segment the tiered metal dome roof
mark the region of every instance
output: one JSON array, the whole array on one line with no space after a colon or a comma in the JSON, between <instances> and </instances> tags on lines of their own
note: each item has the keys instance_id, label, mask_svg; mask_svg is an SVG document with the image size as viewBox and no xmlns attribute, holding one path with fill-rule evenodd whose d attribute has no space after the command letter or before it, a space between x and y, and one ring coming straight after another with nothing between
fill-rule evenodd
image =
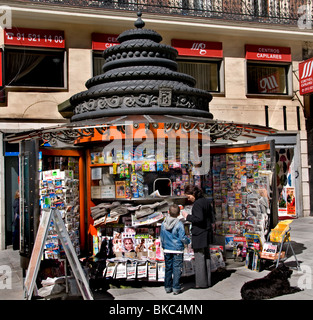
<instances>
[{"instance_id":1,"label":"tiered metal dome roof","mask_svg":"<svg viewBox=\"0 0 313 320\"><path fill-rule=\"evenodd\" d=\"M211 94L207 91L195 88L196 82L194 78L186 74L177 72L177 65L176 58L178 54L177 50L169 45L161 44L162 36L155 31L143 28L145 24L141 18L141 13L137 13L138 17L135 23L135 29L128 30L120 34L118 38L119 44L108 48L102 53L105 60L103 67L103 74L94 77L86 82L87 90L71 96L70 102L73 109L73 115L70 121L76 121L122 115L157 115L161 114L174 115L192 115L212 119L213 115L209 111L209 103L212 99Z\"/></svg>"},{"instance_id":2,"label":"tiered metal dome roof","mask_svg":"<svg viewBox=\"0 0 313 320\"><path fill-rule=\"evenodd\" d=\"M135 24L136 28L125 31L119 35L118 40L120 44L110 47L102 53L105 60L103 67L103 74L94 77L86 82L87 90L74 95L70 99L70 106L67 101L58 106L60 113L65 117L71 119L71 123L6 136L5 141L12 142L38 138L53 145L59 141L63 143L77 143L77 139L87 137L93 137L96 131L101 134L112 125L120 128L132 124L135 129L140 122L148 126L152 124L155 129L159 123L163 123L166 132L183 128L185 132L190 132L195 129L201 133L209 133L212 142L238 141L250 139L276 133L275 129L256 125L228 122L216 120L209 111L209 103L212 99L211 94L207 91L195 88L196 82L194 78L186 74L177 72L176 58L178 54L177 50L169 45L161 44L162 38L157 32L147 29L143 29L145 25L141 18L141 13L138 13L138 18Z\"/></svg>"}]
</instances>

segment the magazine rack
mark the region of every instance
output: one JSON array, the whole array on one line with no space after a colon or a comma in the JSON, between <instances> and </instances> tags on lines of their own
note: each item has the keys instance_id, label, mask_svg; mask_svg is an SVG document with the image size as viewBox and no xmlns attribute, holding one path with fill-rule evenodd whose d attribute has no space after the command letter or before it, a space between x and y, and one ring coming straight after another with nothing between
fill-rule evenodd
<instances>
[{"instance_id":1,"label":"magazine rack","mask_svg":"<svg viewBox=\"0 0 313 320\"><path fill-rule=\"evenodd\" d=\"M278 251L274 257L272 258L261 256L262 259L271 260L276 261L276 268L278 267L279 263L284 261L287 260L287 255L289 248L291 249L292 253L295 258L296 264L296 269L299 270L301 269L295 253L291 243L290 237L290 233L291 229L290 224L293 220L286 220L279 223L278 223L276 227L270 231L269 235L268 236L268 240L269 242L277 244ZM286 248L285 252L281 251L286 243Z\"/></svg>"},{"instance_id":2,"label":"magazine rack","mask_svg":"<svg viewBox=\"0 0 313 320\"><path fill-rule=\"evenodd\" d=\"M54 221L54 226L61 242L75 278L79 289L84 300L93 300L92 292L89 287L88 281L79 261L73 246L71 239L70 239L65 226L59 210L54 208L49 211L43 211L38 229L34 246L24 282L24 298L27 300L31 300L36 284L37 275L39 270L43 252L47 237L51 221Z\"/></svg>"}]
</instances>

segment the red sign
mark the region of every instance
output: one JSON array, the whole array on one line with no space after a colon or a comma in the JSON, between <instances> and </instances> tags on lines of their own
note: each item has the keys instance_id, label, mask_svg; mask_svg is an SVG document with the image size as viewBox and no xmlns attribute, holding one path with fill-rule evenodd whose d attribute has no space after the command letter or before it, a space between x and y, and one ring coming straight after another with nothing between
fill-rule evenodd
<instances>
[{"instance_id":1,"label":"red sign","mask_svg":"<svg viewBox=\"0 0 313 320\"><path fill-rule=\"evenodd\" d=\"M222 43L220 42L210 42L204 41L190 40L172 39L172 46L177 50L179 55L182 56L187 56L206 57L223 58L223 54Z\"/></svg>"},{"instance_id":2,"label":"red sign","mask_svg":"<svg viewBox=\"0 0 313 320\"><path fill-rule=\"evenodd\" d=\"M115 45L119 44L119 42L117 40L118 35L112 34L107 34L93 33L92 36L92 49L95 50L99 50L103 51L108 48Z\"/></svg>"},{"instance_id":3,"label":"red sign","mask_svg":"<svg viewBox=\"0 0 313 320\"><path fill-rule=\"evenodd\" d=\"M299 64L299 81L300 91L300 95L303 95L308 94L313 92L313 58L312 58L300 63Z\"/></svg>"},{"instance_id":4,"label":"red sign","mask_svg":"<svg viewBox=\"0 0 313 320\"><path fill-rule=\"evenodd\" d=\"M277 47L258 45L246 45L246 59L249 60L269 61L282 62L291 62L291 49L288 47Z\"/></svg>"},{"instance_id":5,"label":"red sign","mask_svg":"<svg viewBox=\"0 0 313 320\"><path fill-rule=\"evenodd\" d=\"M65 48L65 44L64 31L54 30L35 29L27 28L14 28L10 29L4 29L4 44L7 45L21 46L32 47L39 47L60 48Z\"/></svg>"}]
</instances>

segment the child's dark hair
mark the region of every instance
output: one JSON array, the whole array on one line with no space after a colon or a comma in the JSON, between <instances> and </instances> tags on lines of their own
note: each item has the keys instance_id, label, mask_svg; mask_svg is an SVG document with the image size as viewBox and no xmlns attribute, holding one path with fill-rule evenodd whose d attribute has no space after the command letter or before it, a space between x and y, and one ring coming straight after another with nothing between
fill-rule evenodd
<instances>
[{"instance_id":1,"label":"child's dark hair","mask_svg":"<svg viewBox=\"0 0 313 320\"><path fill-rule=\"evenodd\" d=\"M185 195L192 195L194 196L196 200L203 197L203 193L202 189L197 186L193 185L187 185L185 188Z\"/></svg>"},{"instance_id":2,"label":"child's dark hair","mask_svg":"<svg viewBox=\"0 0 313 320\"><path fill-rule=\"evenodd\" d=\"M179 216L180 212L180 207L176 204L172 204L169 208L169 212L170 216L175 218Z\"/></svg>"}]
</instances>

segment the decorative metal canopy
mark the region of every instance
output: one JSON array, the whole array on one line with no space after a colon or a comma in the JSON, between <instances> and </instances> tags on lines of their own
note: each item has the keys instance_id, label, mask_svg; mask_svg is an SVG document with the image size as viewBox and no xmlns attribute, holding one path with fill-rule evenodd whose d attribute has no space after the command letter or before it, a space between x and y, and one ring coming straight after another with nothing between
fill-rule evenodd
<instances>
[{"instance_id":1,"label":"decorative metal canopy","mask_svg":"<svg viewBox=\"0 0 313 320\"><path fill-rule=\"evenodd\" d=\"M186 133L196 130L202 134L204 133L210 136L210 141L214 143L224 143L250 140L259 137L274 134L277 130L272 128L255 125L230 122L187 116L159 115L125 115L91 120L82 121L36 130L9 135L5 137L5 140L12 143L23 140L36 139L41 139L53 146L59 141L65 143L72 144L76 143L79 138L89 137L93 137L95 133L104 134L111 126L115 126L119 130L124 132L126 126L131 126L136 130L140 124L145 124L146 129L152 128L157 129L162 124L164 124L164 132L167 133L173 131L181 130Z\"/></svg>"}]
</instances>

